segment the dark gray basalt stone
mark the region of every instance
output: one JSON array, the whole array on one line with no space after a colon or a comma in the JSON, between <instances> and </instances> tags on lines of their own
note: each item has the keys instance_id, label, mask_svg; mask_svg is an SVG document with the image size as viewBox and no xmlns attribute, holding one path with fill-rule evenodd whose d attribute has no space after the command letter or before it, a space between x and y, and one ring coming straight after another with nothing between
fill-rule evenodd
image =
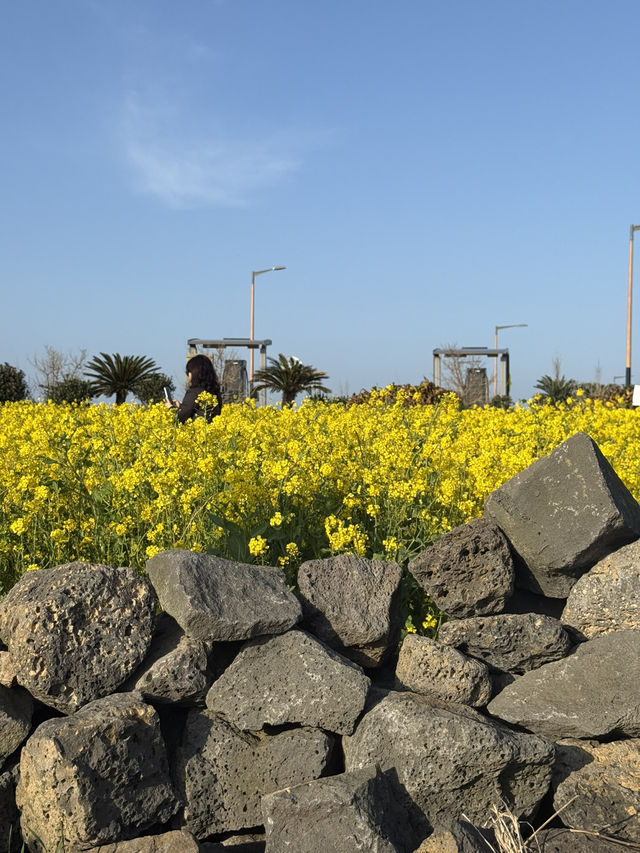
<instances>
[{"instance_id":1,"label":"dark gray basalt stone","mask_svg":"<svg viewBox=\"0 0 640 853\"><path fill-rule=\"evenodd\" d=\"M23 743L30 731L33 712L33 700L29 693L20 687L8 688L0 685L0 767L7 758Z\"/></svg>"},{"instance_id":2,"label":"dark gray basalt stone","mask_svg":"<svg viewBox=\"0 0 640 853\"><path fill-rule=\"evenodd\" d=\"M627 630L640 630L640 539L621 548L601 560L587 573L581 577L571 589L561 618L563 623L569 626L583 639L591 639L614 631Z\"/></svg>"},{"instance_id":3,"label":"dark gray basalt stone","mask_svg":"<svg viewBox=\"0 0 640 853\"><path fill-rule=\"evenodd\" d=\"M447 827L462 814L472 822L481 823L486 820L492 803L506 802L517 816L532 816L549 787L554 754L553 746L537 736L512 731L496 721L489 720L467 706L442 702L412 693L389 692L384 698L372 696L372 707L362 718L353 736L343 738L346 770L353 771L376 763L384 770L396 767L399 780L415 803L427 816L433 825Z\"/></svg>"},{"instance_id":4,"label":"dark gray basalt stone","mask_svg":"<svg viewBox=\"0 0 640 853\"><path fill-rule=\"evenodd\" d=\"M405 798L397 783L374 767L330 777L291 787L263 796L262 809L266 831L266 853L281 853L286 850L302 853L316 853L320 850L344 853L360 853L365 850L380 853L412 853L423 837L413 828L405 804Z\"/></svg>"},{"instance_id":5,"label":"dark gray basalt stone","mask_svg":"<svg viewBox=\"0 0 640 853\"><path fill-rule=\"evenodd\" d=\"M7 645L16 669L17 679L35 698L64 713L72 713L86 703L114 692L143 660L150 645L157 599L148 581L131 568L116 568L77 562L25 574L0 602L0 636Z\"/></svg>"},{"instance_id":6,"label":"dark gray basalt stone","mask_svg":"<svg viewBox=\"0 0 640 853\"><path fill-rule=\"evenodd\" d=\"M47 720L38 727L22 749L16 800L21 813L22 832L31 853L49 853L63 839L66 850L80 850L134 838L156 823L165 823L178 807L170 779L168 761L156 711L143 701L140 693L123 693L96 700L71 716Z\"/></svg>"},{"instance_id":7,"label":"dark gray basalt stone","mask_svg":"<svg viewBox=\"0 0 640 853\"><path fill-rule=\"evenodd\" d=\"M122 690L139 690L147 700L157 703L194 704L203 702L213 679L209 672L208 661L211 645L187 636L173 618L165 613L160 613L156 621L156 626L149 652L144 661L123 686Z\"/></svg>"},{"instance_id":8,"label":"dark gray basalt stone","mask_svg":"<svg viewBox=\"0 0 640 853\"><path fill-rule=\"evenodd\" d=\"M303 607L304 625L329 646L364 667L377 667L397 643L401 626L399 606L402 570L396 563L366 559L353 555L338 555L327 559L307 561L301 565L298 574L299 596Z\"/></svg>"},{"instance_id":9,"label":"dark gray basalt stone","mask_svg":"<svg viewBox=\"0 0 640 853\"><path fill-rule=\"evenodd\" d=\"M577 433L555 449L549 456L539 459L490 495L485 502L485 515L498 524L523 562L523 569L516 574L516 584L550 597L565 598L578 577L606 555L640 536L640 507L591 438L583 433Z\"/></svg>"},{"instance_id":10,"label":"dark gray basalt stone","mask_svg":"<svg viewBox=\"0 0 640 853\"><path fill-rule=\"evenodd\" d=\"M409 562L409 571L442 611L455 618L496 613L503 610L514 589L514 561L506 538L497 525L488 519L476 519L455 528Z\"/></svg>"},{"instance_id":11,"label":"dark gray basalt stone","mask_svg":"<svg viewBox=\"0 0 640 853\"><path fill-rule=\"evenodd\" d=\"M358 666L342 657L305 632L294 630L276 637L254 640L245 645L233 662L213 684L206 697L206 705L211 711L222 714L239 728L256 731L268 725L298 724L320 728L340 734L350 734L364 706L370 681Z\"/></svg>"},{"instance_id":12,"label":"dark gray basalt stone","mask_svg":"<svg viewBox=\"0 0 640 853\"><path fill-rule=\"evenodd\" d=\"M597 742L575 741L562 741L558 748L560 759L564 766L563 778L555 784L554 807L563 823L571 828L594 832L614 837L625 842L640 843L640 739L630 739L601 744ZM566 754L572 752L578 753L575 757Z\"/></svg>"},{"instance_id":13,"label":"dark gray basalt stone","mask_svg":"<svg viewBox=\"0 0 640 853\"><path fill-rule=\"evenodd\" d=\"M604 738L614 735L640 738L640 631L624 631L609 634L583 643L568 657L542 666L521 676L495 697L486 708L491 714L506 721L555 740L566 737L585 738Z\"/></svg>"},{"instance_id":14,"label":"dark gray basalt stone","mask_svg":"<svg viewBox=\"0 0 640 853\"><path fill-rule=\"evenodd\" d=\"M243 564L220 558L178 549L159 553L146 563L146 569L164 610L172 616L188 636L202 640L232 641L283 633L295 625L301 618L301 605L287 586L285 575L280 569Z\"/></svg>"},{"instance_id":15,"label":"dark gray basalt stone","mask_svg":"<svg viewBox=\"0 0 640 853\"><path fill-rule=\"evenodd\" d=\"M464 654L484 662L495 669L519 674L564 657L568 654L572 646L572 641L560 622L548 616L532 614L502 614L494 616L480 617L447 622L440 627L439 639L442 643L455 647Z\"/></svg>"},{"instance_id":16,"label":"dark gray basalt stone","mask_svg":"<svg viewBox=\"0 0 640 853\"><path fill-rule=\"evenodd\" d=\"M455 649L415 634L406 634L400 650L395 672L397 689L407 689L417 693L434 696L444 701L456 702L477 707L485 705L491 697L492 683L488 668L478 661L470 659Z\"/></svg>"},{"instance_id":17,"label":"dark gray basalt stone","mask_svg":"<svg viewBox=\"0 0 640 853\"><path fill-rule=\"evenodd\" d=\"M293 729L272 735L240 731L227 721L209 711L192 709L188 716L181 745L177 752L175 773L182 799L185 804L183 815L176 818L176 824L186 827L199 840L216 833L237 831L261 824L260 798L263 794L321 777L328 765L333 745L332 737L317 729Z\"/></svg>"},{"instance_id":18,"label":"dark gray basalt stone","mask_svg":"<svg viewBox=\"0 0 640 853\"><path fill-rule=\"evenodd\" d=\"M145 836L133 840L98 846L90 849L85 853L199 853L200 847L191 834L185 830L174 830L157 835Z\"/></svg>"}]
</instances>

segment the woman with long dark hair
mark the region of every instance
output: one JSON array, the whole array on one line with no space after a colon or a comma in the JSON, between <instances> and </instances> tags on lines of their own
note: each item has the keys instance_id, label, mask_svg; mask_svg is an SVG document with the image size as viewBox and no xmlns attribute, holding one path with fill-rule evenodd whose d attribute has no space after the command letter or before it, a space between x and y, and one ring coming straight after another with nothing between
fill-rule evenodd
<instances>
[{"instance_id":1,"label":"woman with long dark hair","mask_svg":"<svg viewBox=\"0 0 640 853\"><path fill-rule=\"evenodd\" d=\"M222 407L221 390L215 370L211 361L207 356L199 354L189 359L186 365L186 373L188 381L188 387L181 403L173 401L172 405L178 408L177 416L180 423L184 423L188 420L198 417L204 417L210 422L212 418L220 413ZM215 406L205 404L197 399L203 391L216 396L218 402Z\"/></svg>"}]
</instances>

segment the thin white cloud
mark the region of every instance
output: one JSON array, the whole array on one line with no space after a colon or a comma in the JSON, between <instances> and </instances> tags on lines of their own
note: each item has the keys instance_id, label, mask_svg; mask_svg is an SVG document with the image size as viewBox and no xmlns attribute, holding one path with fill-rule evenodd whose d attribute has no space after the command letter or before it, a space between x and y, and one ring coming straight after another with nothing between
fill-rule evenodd
<instances>
[{"instance_id":1,"label":"thin white cloud","mask_svg":"<svg viewBox=\"0 0 640 853\"><path fill-rule=\"evenodd\" d=\"M262 133L260 140L248 142L218 133L191 129L184 117L166 105L161 109L142 106L137 96L128 96L123 113L122 144L136 190L149 194L171 207L182 208L209 206L246 206L257 192L276 185L300 166L300 159L295 153L296 144L295 134L274 133L271 137Z\"/></svg>"}]
</instances>

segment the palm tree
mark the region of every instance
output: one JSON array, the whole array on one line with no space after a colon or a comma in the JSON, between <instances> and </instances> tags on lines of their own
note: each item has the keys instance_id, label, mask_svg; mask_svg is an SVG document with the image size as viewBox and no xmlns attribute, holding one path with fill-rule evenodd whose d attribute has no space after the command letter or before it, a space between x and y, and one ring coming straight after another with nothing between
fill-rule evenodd
<instances>
[{"instance_id":1,"label":"palm tree","mask_svg":"<svg viewBox=\"0 0 640 853\"><path fill-rule=\"evenodd\" d=\"M280 353L277 359L268 358L269 366L255 372L254 379L253 391L265 389L282 392L282 406L290 406L294 401L297 394L305 391L314 390L329 393L329 389L322 384L322 380L329 378L325 372L319 371L312 366L303 364L300 360L294 357L287 357Z\"/></svg>"},{"instance_id":2,"label":"palm tree","mask_svg":"<svg viewBox=\"0 0 640 853\"><path fill-rule=\"evenodd\" d=\"M548 375L544 375L538 381L534 387L541 392L541 397L554 404L563 402L575 392L576 384L574 380L570 379L566 379L564 375L552 377Z\"/></svg>"},{"instance_id":3,"label":"palm tree","mask_svg":"<svg viewBox=\"0 0 640 853\"><path fill-rule=\"evenodd\" d=\"M96 356L86 365L85 374L91 381L91 392L93 396L103 395L108 396L115 395L117 404L124 403L129 392L134 392L138 383L158 373L158 368L153 360L143 356L121 356L117 353L112 355L100 352L100 356Z\"/></svg>"}]
</instances>

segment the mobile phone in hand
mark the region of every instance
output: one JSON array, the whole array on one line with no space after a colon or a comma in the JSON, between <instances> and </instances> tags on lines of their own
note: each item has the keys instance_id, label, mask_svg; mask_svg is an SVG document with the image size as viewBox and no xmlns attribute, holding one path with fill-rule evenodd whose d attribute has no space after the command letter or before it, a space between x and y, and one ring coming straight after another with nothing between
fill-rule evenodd
<instances>
[{"instance_id":1,"label":"mobile phone in hand","mask_svg":"<svg viewBox=\"0 0 640 853\"><path fill-rule=\"evenodd\" d=\"M173 405L174 401L173 396L172 398L171 392L168 387L164 387L164 392L167 402Z\"/></svg>"}]
</instances>

